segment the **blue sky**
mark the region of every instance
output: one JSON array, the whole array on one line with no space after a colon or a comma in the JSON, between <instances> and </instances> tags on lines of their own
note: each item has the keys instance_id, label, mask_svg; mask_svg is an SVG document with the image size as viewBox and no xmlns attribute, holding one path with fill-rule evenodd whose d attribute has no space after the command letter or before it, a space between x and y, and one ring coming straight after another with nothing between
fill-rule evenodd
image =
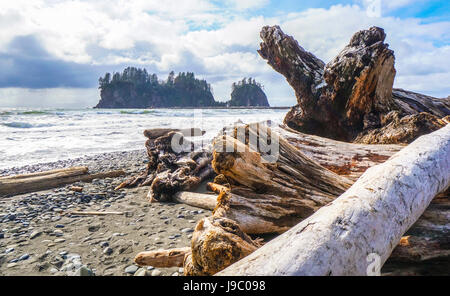
<instances>
[{"instance_id":1,"label":"blue sky","mask_svg":"<svg viewBox=\"0 0 450 296\"><path fill-rule=\"evenodd\" d=\"M259 32L262 26L278 24L287 33L294 36L302 46L327 62L345 46L354 32L376 25L384 28L391 48L395 51L397 75L394 86L441 97L450 96L450 1L400 0L349 0L345 1L301 0L237 0L214 1L200 0L169 1L136 0L132 1L118 0L18 0L0 2L0 107L28 106L33 107L89 107L95 105L99 98L97 79L106 72L120 71L127 66L142 67L164 79L170 71L192 71L212 84L215 98L219 100L229 100L232 82L253 76L264 85L271 105L295 105L295 96L283 77L268 66L256 52L259 46Z\"/></svg>"}]
</instances>

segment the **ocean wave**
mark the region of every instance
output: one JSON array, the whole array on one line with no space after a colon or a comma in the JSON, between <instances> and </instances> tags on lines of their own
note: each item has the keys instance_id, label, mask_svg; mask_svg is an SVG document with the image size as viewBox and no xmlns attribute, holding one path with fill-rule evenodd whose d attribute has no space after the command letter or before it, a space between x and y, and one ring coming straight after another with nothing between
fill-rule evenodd
<instances>
[{"instance_id":1,"label":"ocean wave","mask_svg":"<svg viewBox=\"0 0 450 296\"><path fill-rule=\"evenodd\" d=\"M25 111L16 113L19 115L43 115L52 114L46 111L38 110L31 110L29 111Z\"/></svg>"},{"instance_id":2,"label":"ocean wave","mask_svg":"<svg viewBox=\"0 0 450 296\"><path fill-rule=\"evenodd\" d=\"M52 124L33 124L35 125L25 122L9 122L5 123L2 123L1 125L13 128L27 128L42 127L46 127L55 126Z\"/></svg>"},{"instance_id":3,"label":"ocean wave","mask_svg":"<svg viewBox=\"0 0 450 296\"><path fill-rule=\"evenodd\" d=\"M141 115L142 114L154 114L159 113L158 111L154 110L129 110L131 111L125 110L121 110L120 113L123 114L137 114Z\"/></svg>"}]
</instances>

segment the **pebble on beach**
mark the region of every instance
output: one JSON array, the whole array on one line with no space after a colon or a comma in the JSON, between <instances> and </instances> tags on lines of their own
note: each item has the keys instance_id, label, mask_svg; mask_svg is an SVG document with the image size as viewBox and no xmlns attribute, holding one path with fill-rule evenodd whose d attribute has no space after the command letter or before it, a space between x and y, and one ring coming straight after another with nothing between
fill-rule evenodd
<instances>
[{"instance_id":1,"label":"pebble on beach","mask_svg":"<svg viewBox=\"0 0 450 296\"><path fill-rule=\"evenodd\" d=\"M147 188L135 188L114 190L126 177L98 179L90 183L77 182L56 188L14 196L0 201L0 275L42 275L71 276L104 275L169 276L175 273L182 274L177 267L157 269L151 266L139 267L133 264L133 258L139 251L181 247L189 245L195 223L200 217L196 216L198 208L170 203L150 204L145 196ZM107 154L6 170L0 170L0 174L6 175L21 174L74 166L87 166L91 173L114 169L123 169L129 173L136 173L145 170L146 150ZM123 215L77 215L76 212L96 212L106 211L127 213ZM83 187L81 193L70 189L74 186Z\"/></svg>"}]
</instances>

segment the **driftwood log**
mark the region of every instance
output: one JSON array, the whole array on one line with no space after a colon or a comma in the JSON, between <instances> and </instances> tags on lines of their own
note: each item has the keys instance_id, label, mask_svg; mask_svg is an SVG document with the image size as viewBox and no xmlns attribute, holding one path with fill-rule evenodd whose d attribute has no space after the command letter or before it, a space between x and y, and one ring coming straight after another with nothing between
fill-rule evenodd
<instances>
[{"instance_id":1,"label":"driftwood log","mask_svg":"<svg viewBox=\"0 0 450 296\"><path fill-rule=\"evenodd\" d=\"M264 234L274 232L281 233L307 217L321 207L339 196L345 189L324 195L317 194L327 181L326 177L321 181L322 175L313 176L313 160L305 161L302 166L282 156L298 159L307 158L299 151L291 147L293 154L285 154L286 148L280 148L280 157L276 164L262 164L258 159L258 154L247 147L244 153L217 152L217 148L223 145L224 139L236 147L241 144L237 139L229 137L215 139L213 166L217 173L223 174L231 185L231 190L216 184L214 188L223 188L212 217L204 219L194 231L191 247L193 251L185 260L186 275L197 275L212 274L207 271L224 269L227 265L219 265L231 262L229 254L226 261L221 260L221 255L234 248L240 249L235 242L226 243L236 236L236 232L247 234ZM407 234L414 238L410 241L418 240L431 242L423 247L434 253L435 258L445 258L448 254L448 214L449 200L448 195L436 200L430 208L410 230ZM326 145L322 146L323 151L350 156L357 150L360 156L352 161L381 163L386 159L371 153L379 149L377 153L382 153L382 147L386 146L393 151L386 152L391 155L404 146L386 145L373 145L368 151L361 148L367 145L348 144L347 150L328 150ZM427 257L417 258L419 254L410 253L403 256L394 253L392 262L420 262ZM231 234L224 229L219 232L220 223L212 223L218 219L225 219L235 229ZM347 178L330 172L325 172L334 179L341 181L347 189L352 182ZM313 136L314 141L323 143L330 142L331 147L347 147L342 143ZM296 143L305 143L301 133L289 133L290 140L296 139ZM212 249L210 241L216 242L217 246L215 253L208 254ZM241 251L236 251L237 256L232 258L237 261L243 256ZM247 129L248 135L256 130L250 125ZM323 154L316 151L315 156L320 161ZM280 147L285 147L289 144L280 139ZM411 248L418 252L422 252L413 244ZM247 247L242 249L250 254L251 249ZM288 163L296 169L286 169ZM295 186L302 186L306 185L298 191ZM251 238L238 236L245 241ZM311 136L304 136L312 142ZM319 189L314 187L316 183L320 185ZM363 172L355 171L355 176ZM363 160L369 156L373 159ZM320 170L327 171L323 166ZM284 178L291 181L283 182ZM329 158L321 161L328 162ZM196 248L202 252L195 252ZM366 169L362 166L355 166Z\"/></svg>"},{"instance_id":2,"label":"driftwood log","mask_svg":"<svg viewBox=\"0 0 450 296\"><path fill-rule=\"evenodd\" d=\"M293 107L284 120L286 126L266 130L269 137L255 143L251 142L249 138L262 138L258 125L245 127L243 134L236 129L233 135L216 137L213 146L212 167L218 175L209 187L212 191L220 193L212 216L201 220L195 229L191 244L191 252L186 252L184 260L185 275L204 275L213 274L251 254L261 246L261 240L251 238L249 234L283 233L311 215L343 194L369 168L385 161L402 149L405 145L365 145L390 143L397 144L410 143L420 136L442 128L449 122L450 98L438 99L398 89L393 90L392 85L395 74L393 53L384 42L385 35L383 30L375 27L355 34L347 47L331 62L327 65L300 47L293 38L284 34L278 26L263 28L260 54L276 70L284 75L295 91L299 105ZM401 240L401 235L413 224L437 193L430 189L426 205L418 205L419 210L412 215L387 242L390 246L381 253L383 264L395 246L401 241L392 254L394 270L397 261L421 261L436 258L448 257L448 193L435 198L433 204ZM209 195L204 202L201 196L183 192L176 195L175 200L211 208L213 201ZM380 177L385 187L374 188L373 195L385 196L386 192L398 180L390 180ZM275 140L279 149L273 162L266 161L272 146ZM335 141L321 137L360 143L356 144ZM434 179L424 185L433 187ZM408 170L399 175L409 177ZM306 135L297 131L321 136ZM175 190L184 190L182 185ZM399 194L394 192L389 198ZM416 157L419 162L424 158Z\"/></svg>"},{"instance_id":3,"label":"driftwood log","mask_svg":"<svg viewBox=\"0 0 450 296\"><path fill-rule=\"evenodd\" d=\"M251 253L261 245L260 241L254 241L246 234L255 233L262 234L275 231L282 232L283 228L273 223L269 227L265 216L258 217L259 213L273 212L273 216L279 215L276 207L269 207L270 201L260 209L253 199L262 192L239 184L241 175L237 179L232 166L229 173L225 172L228 177L219 174L212 183L208 184L209 189L217 193L224 192L217 200L211 195L189 192L180 192L174 195L173 200L211 210L215 208L214 215L204 220L195 230L191 248L195 252L187 252L184 264L186 275L206 275L222 269ZM448 240L450 229L448 223L450 217L449 206L450 206L448 194L436 197L426 211L417 222L407 233L395 250L385 266L393 274L404 274L418 268L422 269L411 274L427 274L422 267L422 262L434 258L440 262L449 256ZM314 161L344 176L346 182L353 183L367 168L384 161L406 146L403 145L370 145L347 143L300 133L284 126L271 128L282 135L290 144L303 152ZM229 165L230 155L237 157L235 153L214 151L214 162L223 161ZM258 125L251 125L245 129L247 133L246 140L250 136L249 132L253 132ZM218 147L225 137L218 137L213 147ZM240 156L252 155L249 146ZM249 178L258 178L258 174L253 173L251 177L244 176L246 185ZM237 147L237 139L226 138ZM243 249L237 242L245 242ZM273 199L281 199L274 194ZM249 208L254 213L248 214ZM231 191L229 182L233 184ZM336 193L332 200L340 194ZM209 252L215 248L217 252ZM299 222L303 217L297 217ZM246 162L252 164L254 160ZM135 262L142 265L142 261ZM269 167L272 164L263 164ZM280 154L284 153L282 148ZM302 152L292 152L297 154ZM202 261L197 262L198 258Z\"/></svg>"},{"instance_id":4,"label":"driftwood log","mask_svg":"<svg viewBox=\"0 0 450 296\"><path fill-rule=\"evenodd\" d=\"M214 171L211 167L212 153L206 148L196 149L194 143L186 139L185 136L200 136L205 133L197 128L191 129L155 129L145 130L144 134L148 139L145 144L149 160L146 170L139 175L131 178L121 183L115 190L126 187L143 186L150 186L148 197L150 201L169 201L176 192L189 190L193 189L201 183L214 175ZM184 148L180 152L173 147L180 147Z\"/></svg>"},{"instance_id":5,"label":"driftwood log","mask_svg":"<svg viewBox=\"0 0 450 296\"><path fill-rule=\"evenodd\" d=\"M54 188L62 185L71 184L77 182L89 182L95 179L114 177L125 175L125 172L121 170L88 174L88 167L73 167L71 168L66 168L34 173L3 177L0 177L0 196L14 195L32 192Z\"/></svg>"},{"instance_id":6,"label":"driftwood log","mask_svg":"<svg viewBox=\"0 0 450 296\"><path fill-rule=\"evenodd\" d=\"M386 261L404 233L411 227L422 214L435 196L449 188L450 184L450 124L445 127L418 139L384 163L370 168L342 195L326 207L322 208L313 215L259 249L250 255L219 273L219 275L365 275L369 272L378 273L368 264L379 255L379 268Z\"/></svg>"},{"instance_id":7,"label":"driftwood log","mask_svg":"<svg viewBox=\"0 0 450 296\"><path fill-rule=\"evenodd\" d=\"M142 266L165 267L182 267L184 260L185 256L189 254L191 251L190 247L183 248L176 248L168 250L161 250L142 252L137 255L134 260L136 264Z\"/></svg>"},{"instance_id":8,"label":"driftwood log","mask_svg":"<svg viewBox=\"0 0 450 296\"><path fill-rule=\"evenodd\" d=\"M292 128L306 133L349 142L353 141L367 144L409 143L419 136L436 130L444 126L443 117L450 115L450 98L439 99L399 89L392 88L395 75L394 60L394 53L384 41L386 36L383 29L375 27L355 33L348 44L333 60L326 64L311 53L302 48L294 38L285 34L278 26L265 26L260 33L262 40L258 52L275 70L285 76L287 81L294 89L298 104L289 111L284 120L285 124Z\"/></svg>"},{"instance_id":9,"label":"driftwood log","mask_svg":"<svg viewBox=\"0 0 450 296\"><path fill-rule=\"evenodd\" d=\"M216 207L217 201L217 197L216 195L208 194L197 193L191 192L182 191L175 193L173 196L173 201L174 201L196 207L208 210L212 210Z\"/></svg>"}]
</instances>

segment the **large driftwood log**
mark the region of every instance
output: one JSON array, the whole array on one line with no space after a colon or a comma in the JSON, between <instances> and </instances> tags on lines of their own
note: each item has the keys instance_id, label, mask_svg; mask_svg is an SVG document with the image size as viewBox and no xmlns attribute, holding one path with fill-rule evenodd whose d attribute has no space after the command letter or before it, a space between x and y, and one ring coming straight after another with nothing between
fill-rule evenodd
<instances>
[{"instance_id":1,"label":"large driftwood log","mask_svg":"<svg viewBox=\"0 0 450 296\"><path fill-rule=\"evenodd\" d=\"M88 167L73 167L71 168L59 169L36 173L4 177L0 177L0 196L13 195L26 193L53 188L60 186L77 182L89 182L94 179L120 176L125 175L125 172L121 170L107 172L103 172L92 174L88 174Z\"/></svg>"},{"instance_id":2,"label":"large driftwood log","mask_svg":"<svg viewBox=\"0 0 450 296\"><path fill-rule=\"evenodd\" d=\"M304 204L308 204L316 189L311 190L311 184L326 182L326 177L323 181L320 175L315 178L305 178L297 174L295 170L287 170L290 175L286 177L282 169L288 163L297 170L302 171L303 176L312 173L309 164L314 161L305 161L302 166L290 159L306 158L302 153L294 148L291 154L285 154L285 148L280 149L280 156L276 164L261 163L258 159L258 154L248 146L244 152L218 152L217 148L222 146L225 138L231 146L238 147L242 144L237 139L228 137L223 138L218 137L214 144L214 153L213 166L218 173L222 173L231 185L231 191L225 186L214 185L210 187L215 191L220 190L227 193L219 196L217 206L212 217L231 219L236 222L236 226L244 233L255 233L282 232L291 227L286 222L300 221L309 215L298 215L297 207L302 208L302 203L288 195L293 192L301 202L304 198ZM324 153L330 154L335 153L344 155L352 160L354 152L361 157L356 157L355 162L361 161L368 156L373 155L372 159L363 161L374 164L383 162L387 157L379 157L371 152L382 153L383 146L393 150L386 153L390 156L404 146L388 145L374 145L368 150L363 149L366 145L344 143L281 129L291 142L315 148L309 153L320 161ZM433 232L449 221L444 219L436 219L436 217L448 215L449 196L435 202L430 208L428 215L424 214L408 234L425 238L434 237L437 244L431 245L436 256L441 258L446 256L445 235L434 236ZM184 262L191 267L185 271L187 275L200 275L205 273L203 264L214 261L202 262L193 254ZM316 208L311 207L311 214L320 207L327 204L341 194L336 192L328 195L328 200L322 199L323 204L317 203ZM192 248L204 244L200 238L192 239ZM333 179L354 183L344 177L332 174ZM304 184L307 191L306 195L301 191L295 191L296 187ZM210 238L218 234L217 225L212 230ZM227 232L223 231L218 239L224 242ZM247 137L254 130L250 126L247 130ZM419 261L414 258L406 256L406 260L413 261ZM326 145L309 145L312 143L329 143ZM284 141L280 140L280 147L287 146ZM208 233L208 228L202 227L202 233ZM297 178L284 183L279 180ZM216 265L212 268L208 264L207 269L219 269ZM353 176L359 176L362 172L356 171ZM219 246L224 248L230 247L223 243ZM284 190L284 185L294 190ZM362 171L368 167L360 166ZM288 159L282 156L290 155ZM325 163L331 159L325 159Z\"/></svg>"},{"instance_id":3,"label":"large driftwood log","mask_svg":"<svg viewBox=\"0 0 450 296\"><path fill-rule=\"evenodd\" d=\"M371 145L343 142L317 136L305 134L294 130L284 125L282 126L276 126L272 128L290 143L310 158L326 168L338 174L349 178L355 180L361 176L368 168L385 161L394 154L406 146L400 144Z\"/></svg>"},{"instance_id":4,"label":"large driftwood log","mask_svg":"<svg viewBox=\"0 0 450 296\"><path fill-rule=\"evenodd\" d=\"M275 70L284 75L295 92L298 104L289 111L284 120L289 127L307 133L340 140L374 144L399 143L409 143L419 136L437 130L446 124L441 118L450 114L450 98L438 99L423 95L398 89L392 89L395 73L393 52L384 41L386 36L383 29L375 27L355 33L346 47L328 65L302 48L294 38L283 33L279 26L265 26L261 32L262 43L259 53Z\"/></svg>"},{"instance_id":5,"label":"large driftwood log","mask_svg":"<svg viewBox=\"0 0 450 296\"><path fill-rule=\"evenodd\" d=\"M226 136L220 136L215 139L213 145L213 157L212 166L216 172L225 176L232 186L230 198L219 200L219 208L226 209L222 216L237 221L245 233L253 234L275 232L282 233L310 215L319 208L327 204L346 190L352 183L349 179L338 175L320 165L306 156L283 138L269 128L259 124L252 124L242 128L246 137L240 140L237 134L239 129L235 130L235 137ZM269 151L264 145L275 140L278 151L273 151L277 162L264 162L264 156L268 154L260 151ZM262 141L257 141L257 148L250 142L252 138L261 140L261 129L266 129L269 138Z\"/></svg>"},{"instance_id":6,"label":"large driftwood log","mask_svg":"<svg viewBox=\"0 0 450 296\"><path fill-rule=\"evenodd\" d=\"M450 124L443 128L426 136L421 137L382 164L369 168L344 194L327 206L320 209L316 213L246 257L222 271L217 275L366 275L368 271L378 272L369 265L379 258L378 265L380 269L404 234L419 218L437 194L446 190L450 185Z\"/></svg>"},{"instance_id":7,"label":"large driftwood log","mask_svg":"<svg viewBox=\"0 0 450 296\"><path fill-rule=\"evenodd\" d=\"M195 149L194 143L184 138L186 136L201 136L204 132L198 129L153 129L144 131L144 135L148 138L145 145L149 159L146 170L139 175L131 178L120 184L116 189L127 187L142 186L150 185L148 196L149 200L164 201L170 200L176 192L194 189L197 186L203 181L212 177L214 173L211 167L212 153L206 149ZM178 151L174 150L174 143L177 147L185 149Z\"/></svg>"}]
</instances>

